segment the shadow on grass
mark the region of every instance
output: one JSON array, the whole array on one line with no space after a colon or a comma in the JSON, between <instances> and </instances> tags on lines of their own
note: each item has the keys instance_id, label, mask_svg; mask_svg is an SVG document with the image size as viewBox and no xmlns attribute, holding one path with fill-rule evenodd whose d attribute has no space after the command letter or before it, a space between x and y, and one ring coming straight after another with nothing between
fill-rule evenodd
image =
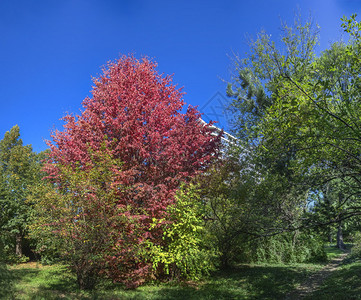
<instances>
[{"instance_id":1,"label":"shadow on grass","mask_svg":"<svg viewBox=\"0 0 361 300\"><path fill-rule=\"evenodd\" d=\"M200 285L196 288L178 286L168 287L165 286L153 292L154 297L148 299L158 299L162 300L171 299L281 299L290 291L307 278L311 271L306 268L301 268L289 266L240 266L240 267L217 273L205 283Z\"/></svg>"},{"instance_id":2,"label":"shadow on grass","mask_svg":"<svg viewBox=\"0 0 361 300\"><path fill-rule=\"evenodd\" d=\"M350 262L343 264L341 268L333 272L332 275L325 280L320 288L306 299L344 299L361 299L361 261L357 262Z\"/></svg>"},{"instance_id":3,"label":"shadow on grass","mask_svg":"<svg viewBox=\"0 0 361 300\"><path fill-rule=\"evenodd\" d=\"M14 281L17 280L30 281L30 278L35 277L39 274L40 271L36 269L28 268L23 268L19 269L13 269L9 270Z\"/></svg>"},{"instance_id":4,"label":"shadow on grass","mask_svg":"<svg viewBox=\"0 0 361 300\"><path fill-rule=\"evenodd\" d=\"M89 292L80 291L77 287L74 275L68 272L66 268L59 266L44 267L37 269L28 268L18 269L12 269L9 275L10 281L15 280L22 283L22 285L17 292L22 295L27 299L60 299L160 299L158 300L178 299L281 299L298 284L304 281L310 273L314 271L314 268L306 266L276 265L240 265L242 266L213 274L209 279L201 283L191 285L171 283L165 283L143 286L135 290L124 290L121 285L115 285L105 282L99 285L95 291ZM10 300L12 294L6 294Z\"/></svg>"},{"instance_id":5,"label":"shadow on grass","mask_svg":"<svg viewBox=\"0 0 361 300\"><path fill-rule=\"evenodd\" d=\"M75 277L69 273L66 267L58 265L52 266L43 266L36 264L32 264L28 263L10 267L6 269L12 288L11 292L5 292L4 295L0 295L0 299L45 299L58 299L62 298L67 299L78 299L71 297L67 298L66 295L71 295L77 288Z\"/></svg>"},{"instance_id":6,"label":"shadow on grass","mask_svg":"<svg viewBox=\"0 0 361 300\"><path fill-rule=\"evenodd\" d=\"M244 298L251 299L280 299L285 296L288 292L294 289L297 284L299 284L307 278L310 273L309 269L289 266L243 266L220 274L203 287L202 292L207 293L213 290L216 295L214 299L220 298L223 299L240 299ZM208 296L214 296L211 292Z\"/></svg>"},{"instance_id":7,"label":"shadow on grass","mask_svg":"<svg viewBox=\"0 0 361 300\"><path fill-rule=\"evenodd\" d=\"M11 272L8 269L5 264L0 263L0 299L10 299L14 298L14 281L15 279Z\"/></svg>"}]
</instances>

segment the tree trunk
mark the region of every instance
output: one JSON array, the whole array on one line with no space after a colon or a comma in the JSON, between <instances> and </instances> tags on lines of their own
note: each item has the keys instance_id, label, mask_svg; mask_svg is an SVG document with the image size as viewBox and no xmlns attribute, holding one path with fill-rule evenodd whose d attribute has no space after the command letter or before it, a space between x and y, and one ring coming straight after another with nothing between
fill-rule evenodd
<instances>
[{"instance_id":1,"label":"tree trunk","mask_svg":"<svg viewBox=\"0 0 361 300\"><path fill-rule=\"evenodd\" d=\"M343 242L342 224L342 221L339 221L338 223L337 240L337 248L344 250L345 248L345 246ZM344 198L342 192L339 192L339 204L341 205L343 198Z\"/></svg>"},{"instance_id":2,"label":"tree trunk","mask_svg":"<svg viewBox=\"0 0 361 300\"><path fill-rule=\"evenodd\" d=\"M344 250L345 249L345 245L343 241L342 226L342 222L340 221L338 225L337 238L337 248Z\"/></svg>"},{"instance_id":3,"label":"tree trunk","mask_svg":"<svg viewBox=\"0 0 361 300\"><path fill-rule=\"evenodd\" d=\"M86 270L77 270L77 282L80 290L93 290L96 284L97 279L93 272L89 271L87 267Z\"/></svg>"},{"instance_id":4,"label":"tree trunk","mask_svg":"<svg viewBox=\"0 0 361 300\"><path fill-rule=\"evenodd\" d=\"M333 241L332 232L330 231L328 235L328 238L330 245Z\"/></svg>"},{"instance_id":5,"label":"tree trunk","mask_svg":"<svg viewBox=\"0 0 361 300\"><path fill-rule=\"evenodd\" d=\"M292 238L292 250L296 248L297 238L299 234L299 230L295 230Z\"/></svg>"},{"instance_id":6,"label":"tree trunk","mask_svg":"<svg viewBox=\"0 0 361 300\"><path fill-rule=\"evenodd\" d=\"M15 237L16 242L15 247L15 254L20 257L21 256L23 255L22 248L22 237L21 233L17 233Z\"/></svg>"}]
</instances>

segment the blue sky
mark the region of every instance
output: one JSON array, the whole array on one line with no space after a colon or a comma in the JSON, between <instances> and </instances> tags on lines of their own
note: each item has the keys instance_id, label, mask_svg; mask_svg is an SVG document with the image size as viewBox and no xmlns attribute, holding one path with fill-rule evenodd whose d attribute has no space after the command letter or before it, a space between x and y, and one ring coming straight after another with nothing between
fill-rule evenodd
<instances>
[{"instance_id":1,"label":"blue sky","mask_svg":"<svg viewBox=\"0 0 361 300\"><path fill-rule=\"evenodd\" d=\"M210 117L220 113L226 85L221 79L229 80L231 63L229 57L234 51L242 56L247 50L246 35L253 36L262 29L277 37L280 33L280 18L291 24L295 12L298 8L304 18L312 15L321 28L320 49L326 49L331 42L339 40L342 34L340 18L344 15L361 14L361 1L353 0L263 0L233 1L229 0L215 1L174 1L70 0L36 0L30 1L0 0L0 138L15 124L19 125L24 143L33 145L34 150L38 152L47 149L43 139L49 139L51 131L55 128L61 129L62 123L59 119L68 112L80 114L82 100L88 95L92 85L91 77L101 74L101 66L123 54L133 53L136 57L147 56L157 61L159 73L174 74L174 82L186 92L184 99L188 104L197 105ZM219 125L228 129L224 117Z\"/></svg>"}]
</instances>

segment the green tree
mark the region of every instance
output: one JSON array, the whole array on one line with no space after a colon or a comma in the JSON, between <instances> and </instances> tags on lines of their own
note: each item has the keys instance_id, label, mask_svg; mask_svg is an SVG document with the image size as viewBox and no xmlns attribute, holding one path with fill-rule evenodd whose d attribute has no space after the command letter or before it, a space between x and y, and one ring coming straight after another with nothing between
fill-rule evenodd
<instances>
[{"instance_id":1,"label":"green tree","mask_svg":"<svg viewBox=\"0 0 361 300\"><path fill-rule=\"evenodd\" d=\"M271 101L261 109L262 113L256 122L238 122L241 129L246 128L252 141L256 141L254 152L262 158L260 162L275 172L284 176L299 189L306 191L318 189L328 182L332 185L334 180L340 180L347 189L338 202L342 205L329 217L329 222L338 222L361 213L358 198L360 194L360 166L359 144L361 140L360 129L360 65L360 40L358 24L353 16L348 22L346 17L344 26L352 35L349 43L335 43L318 57L312 54L313 40L307 34L311 29L297 32L283 38L288 53L301 53L306 48L305 54L292 59L292 55L282 57L280 49L272 48L273 52L262 50L260 41L256 42L258 52L251 56L253 74L255 75ZM246 107L246 101L238 101L239 97L234 100L234 106ZM306 41L288 45L289 40ZM276 71L272 73L267 66L271 63ZM248 115L257 115L251 110L247 110ZM244 91L246 86L240 85L240 92ZM301 52L291 50L301 48ZM245 114L240 109L239 116ZM263 74L270 74L270 79ZM316 222L312 225L320 224L323 222ZM311 225L308 219L307 226Z\"/></svg>"},{"instance_id":2,"label":"green tree","mask_svg":"<svg viewBox=\"0 0 361 300\"><path fill-rule=\"evenodd\" d=\"M63 190L55 189L53 184L45 180L38 185L28 200L34 204L35 210L32 215L32 221L29 226L31 237L38 241L36 252L48 259L60 258L68 263L77 276L78 285L82 289L92 289L100 277L106 273L106 259L116 256L115 238L123 239L126 231L129 226L136 232L136 222L123 214L125 210L116 205L115 196L116 191L111 191L111 187L117 184L118 177L121 167L121 163L111 158L109 152L103 147L101 153L91 153L91 159L93 168L86 171L81 168L79 164L74 168L59 165L59 174L67 183ZM124 239L131 244L133 240ZM118 192L122 188L118 186Z\"/></svg>"},{"instance_id":3,"label":"green tree","mask_svg":"<svg viewBox=\"0 0 361 300\"><path fill-rule=\"evenodd\" d=\"M335 223L361 213L359 205L361 164L359 147L361 139L360 122L360 88L361 81L359 73L360 67L360 41L355 33L353 37L347 44L335 43L318 58L310 63L302 80L290 77L285 73L283 82L279 89L279 94L274 103L268 110L260 129L263 135L262 146L272 158L281 155L282 145L286 145L294 151L293 169L300 173L309 174L314 180L313 186L317 186L340 179L347 188L339 201L342 205L342 211L338 210L331 216Z\"/></svg>"},{"instance_id":4,"label":"green tree","mask_svg":"<svg viewBox=\"0 0 361 300\"><path fill-rule=\"evenodd\" d=\"M184 183L176 195L176 202L168 208L170 215L169 219L163 219L159 220L155 219L151 227L156 227L163 222L168 223L164 232L163 241L165 242L161 245L156 245L150 242L148 244L150 258L154 268L161 268L165 274L171 275L171 278L184 278L190 280L195 280L199 279L205 274L209 274L210 271L215 270L215 266L218 258L218 252L216 249L215 236L211 234L206 228L205 220L206 214L205 207L200 198L201 191L198 186L191 184L186 185Z\"/></svg>"},{"instance_id":5,"label":"green tree","mask_svg":"<svg viewBox=\"0 0 361 300\"><path fill-rule=\"evenodd\" d=\"M216 238L218 247L221 254L221 261L222 267L226 267L237 261L247 262L254 261L276 261L280 262L303 261L310 258L307 253L311 254L309 244L298 251L294 251L290 254L285 254L289 250L295 250L296 246L306 241L305 237L296 232L287 235L286 231L292 231L296 225L300 224L299 220L303 213L307 197L306 193L294 188L285 177L265 171L261 173L249 164L249 160L228 157L213 167L201 181L207 188L203 191L203 198L206 203L207 212L206 216L208 229ZM276 235L282 235L279 239Z\"/></svg>"},{"instance_id":6,"label":"green tree","mask_svg":"<svg viewBox=\"0 0 361 300\"><path fill-rule=\"evenodd\" d=\"M232 100L230 108L234 116L233 123L233 131L239 140L239 155L243 156L245 150L250 154L247 158L257 171L258 177L263 179L262 186L271 185L268 187L276 191L271 198L276 207L287 208L287 212L278 211L280 215L284 214L299 215L298 211L305 205L304 201L309 188L304 182L313 180L313 178L305 176L305 173L294 173L293 162L295 158L295 148L286 139L277 144L277 153L269 153L264 150L264 142L267 138L272 145L272 136L266 136L262 127L271 110L276 104L286 76L300 81L304 80L309 68L315 57L315 48L317 44L319 30L310 17L304 24L300 16L296 16L293 26L289 26L285 23L282 24L282 33L279 42L273 41L270 35L263 31L257 35L257 39L250 41L250 53L244 59L238 56L234 58L234 71L232 79L227 88L227 94ZM290 213L293 208L296 213ZM275 205L279 201L282 205ZM280 188L286 189L282 192ZM266 192L265 197L269 199Z\"/></svg>"},{"instance_id":7,"label":"green tree","mask_svg":"<svg viewBox=\"0 0 361 300\"><path fill-rule=\"evenodd\" d=\"M269 107L273 105L278 96L280 86L284 80L284 73L293 78L302 79L309 65L313 60L315 55L314 50L318 40L318 27L311 18L303 25L300 16L296 16L293 26L289 26L285 23L282 24L280 44L276 44L266 32L262 31L257 35L257 39L249 41L250 52L245 59L238 56L233 57L233 72L231 80L228 84L227 89L227 94L232 100L230 108L234 114L233 129L238 138L244 141L243 145L258 145L259 139L259 125L265 116Z\"/></svg>"},{"instance_id":8,"label":"green tree","mask_svg":"<svg viewBox=\"0 0 361 300\"><path fill-rule=\"evenodd\" d=\"M343 240L345 229L347 235L353 234L356 228L357 227L353 226L354 221L349 219L345 220L340 220L335 223L334 219L338 214L342 214L350 204L345 197L348 192L348 186L344 184L342 180L333 180L322 186L318 189L311 192L311 198L313 203L310 212L311 219L315 222L324 224L326 225L319 229L323 236L327 236L328 241L332 243L335 239L337 248L344 249L345 245Z\"/></svg>"},{"instance_id":9,"label":"green tree","mask_svg":"<svg viewBox=\"0 0 361 300\"><path fill-rule=\"evenodd\" d=\"M32 208L31 204L27 203L26 199L30 192L30 187L38 180L40 175L39 170L40 166L37 155L33 152L30 145L24 146L20 136L20 130L16 124L10 131L6 132L4 137L0 142L0 209L1 213L0 226L0 242L8 255L20 257L23 255L23 248L25 244L29 253L29 242L25 239L27 232L26 228Z\"/></svg>"},{"instance_id":10,"label":"green tree","mask_svg":"<svg viewBox=\"0 0 361 300\"><path fill-rule=\"evenodd\" d=\"M297 191L296 195L310 195L310 191L319 191L327 183L335 186L338 180L342 182L342 195L337 194L336 209L330 209L327 221L321 218L304 218L306 214L301 214L293 220L287 230L333 223L339 224L343 220L361 214L360 204L358 200L361 190L360 150L360 83L360 26L353 15L350 20L345 17L343 27L352 35L348 43L335 43L318 57L313 52L317 43L318 29L309 22L303 25L297 20L294 27L283 26L282 45L276 45L266 33L262 32L256 41L251 43L251 54L245 59L235 58L235 75L232 82L228 84L228 95L233 98L231 107L235 115L234 124L235 133L241 139L241 143L252 150L255 163L259 168L262 180L266 179L268 174L280 179L268 188L282 194L281 187ZM292 213L300 210L305 212L310 209L307 203L297 201L297 196L289 195L286 202ZM281 184L285 179L289 185ZM305 196L307 200L312 201L311 197ZM282 200L279 196L275 203Z\"/></svg>"},{"instance_id":11,"label":"green tree","mask_svg":"<svg viewBox=\"0 0 361 300\"><path fill-rule=\"evenodd\" d=\"M279 43L274 42L268 34L263 31L257 35L257 40L250 40L250 53L245 59L238 56L234 57L234 71L232 79L227 88L227 94L232 100L230 108L234 115L233 130L238 139L235 146L236 157L248 156L238 166L242 175L234 187L233 195L245 195L238 208L246 217L243 221L240 217L239 222L230 220L233 234L244 231L239 236L246 240L270 236L281 233L287 230L293 230L301 225L299 220L306 208L309 186L304 182L314 180L307 174L295 171L293 167L295 156L295 148L286 140L277 144L277 153L269 153L265 151L264 140L269 139L271 145L271 137L266 136L262 129L271 109L275 106L285 80L285 76L302 81L315 57L315 48L318 38L318 26L314 24L311 18L303 24L300 16L296 16L293 26L282 23L282 33ZM236 210L232 204L226 216ZM245 171L253 169L254 174ZM243 193L234 191L244 189Z\"/></svg>"}]
</instances>

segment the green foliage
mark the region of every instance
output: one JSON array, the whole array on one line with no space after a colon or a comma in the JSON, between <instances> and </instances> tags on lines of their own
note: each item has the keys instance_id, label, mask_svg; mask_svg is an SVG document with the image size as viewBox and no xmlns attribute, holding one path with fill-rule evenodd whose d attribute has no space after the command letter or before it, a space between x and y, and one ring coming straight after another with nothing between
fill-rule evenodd
<instances>
[{"instance_id":1,"label":"green foliage","mask_svg":"<svg viewBox=\"0 0 361 300\"><path fill-rule=\"evenodd\" d=\"M240 255L238 259L243 262L266 263L289 263L322 262L327 261L327 256L324 247L323 241L318 237L308 233L303 233L296 231L294 232L286 233L273 236L260 238L256 240L250 241L240 246Z\"/></svg>"},{"instance_id":2,"label":"green foliage","mask_svg":"<svg viewBox=\"0 0 361 300\"><path fill-rule=\"evenodd\" d=\"M163 234L164 245L155 245L149 242L150 258L155 269L162 268L166 274L171 274L171 278L184 278L190 280L198 280L204 275L215 269L215 263L217 256L217 252L213 244L213 237L206 231L204 219L205 215L204 208L204 204L201 202L199 188L193 184L183 185L177 193L175 204L168 208L169 218L166 220L159 220L153 219L152 228L157 227L159 223L166 222L167 224Z\"/></svg>"},{"instance_id":3,"label":"green foliage","mask_svg":"<svg viewBox=\"0 0 361 300\"><path fill-rule=\"evenodd\" d=\"M348 33L357 40L358 39L360 39L361 24L360 23L356 21L357 14L355 13L348 18L347 16L344 16L340 19L343 21L341 26L344 30L344 31Z\"/></svg>"},{"instance_id":4,"label":"green foliage","mask_svg":"<svg viewBox=\"0 0 361 300\"><path fill-rule=\"evenodd\" d=\"M169 299L192 299L196 300L203 299L281 299L294 288L320 269L321 265L312 264L274 265L240 265L235 268L213 274L213 276L199 283L181 284L173 282L143 285L135 290L125 290L123 286L103 279L95 291L83 291L78 289L75 276L64 266L60 265L44 266L32 263L6 268L0 268L0 283L0 297L4 299L67 299L71 300L90 299L137 299L141 300L146 299L152 300Z\"/></svg>"},{"instance_id":5,"label":"green foliage","mask_svg":"<svg viewBox=\"0 0 361 300\"><path fill-rule=\"evenodd\" d=\"M35 154L30 145L24 146L20 136L20 128L16 125L10 131L6 132L4 137L0 142L0 247L4 250L4 255L8 256L9 261L23 261L27 259L22 254L30 255L30 250L28 246L29 242L26 237L27 233L27 226L32 210L32 204L27 202L26 198L31 194L32 186L39 182L41 177L40 168L41 165L40 160L41 155Z\"/></svg>"},{"instance_id":6,"label":"green foliage","mask_svg":"<svg viewBox=\"0 0 361 300\"><path fill-rule=\"evenodd\" d=\"M229 265L235 254L238 243L242 242L240 238L247 230L251 231L256 227L253 222L254 218L253 209L256 208L249 200L253 197L255 182L251 176L241 174L240 165L236 160L229 159L219 163L209 170L208 175L199 179L200 183L203 188L202 193L202 198L206 204L206 208L207 229L216 239L218 248L221 254L221 264L225 266Z\"/></svg>"},{"instance_id":7,"label":"green foliage","mask_svg":"<svg viewBox=\"0 0 361 300\"><path fill-rule=\"evenodd\" d=\"M122 210L115 205L113 193L109 192L109 187L115 184L114 170L122 165L110 157L109 153L104 148L104 152L92 153L92 164L93 168L86 170L77 166L73 167L59 166L60 173L66 185L62 190L48 182L44 182L34 191L33 196L28 200L34 203L35 209L32 223L29 227L31 236L38 241L37 250L44 260L49 261L60 259L68 263L77 275L79 285L87 290L93 288L97 281L101 271L105 272L106 257L110 255L115 235L122 235L120 231L116 233L113 227L114 223L124 223L125 216L121 216Z\"/></svg>"},{"instance_id":8,"label":"green foliage","mask_svg":"<svg viewBox=\"0 0 361 300\"><path fill-rule=\"evenodd\" d=\"M231 110L234 114L234 130L240 138L248 143L256 145L259 137L258 126L262 120L267 114L267 110L272 106L277 98L280 86L284 80L284 74L293 78L303 78L306 74L309 63L314 59L314 49L317 43L318 37L318 27L314 25L312 19L307 20L303 25L300 16L296 16L292 27L282 22L280 43L274 42L266 32L262 31L258 34L256 40L250 39L249 44L250 51L246 58L242 58L235 56L233 60L234 73L231 80L228 84L227 91L228 96L232 98Z\"/></svg>"},{"instance_id":9,"label":"green foliage","mask_svg":"<svg viewBox=\"0 0 361 300\"><path fill-rule=\"evenodd\" d=\"M233 130L239 141L239 157L247 157L236 162L240 175L233 176L237 180L222 179L233 192L227 195L227 191L218 201L211 200L211 207L216 218L214 229L226 238L220 241L226 261L243 257L243 261L305 261L317 252L310 241L297 253L295 243L286 233L280 236L268 237L285 231L292 231L302 226L301 218L307 209L307 204L309 189L308 183L313 180L307 172L296 172L294 167L297 152L290 139L282 139L280 132L289 127L280 120L283 115L292 118L298 107L308 115L313 115L304 104L305 96L300 93L294 94L290 91L284 92L284 88L287 84L286 77L301 82L307 81L311 63L315 60L315 48L318 38L318 28L310 18L304 24L298 15L292 27L283 22L280 41L274 41L264 32L258 34L256 40L250 40L250 53L244 58L234 57L234 74L227 88L228 96L232 98L231 109L234 116ZM222 199L233 200L222 208ZM286 98L284 106L278 105L280 100ZM258 244L258 257L251 257L255 252ZM292 137L295 131L292 127L288 135ZM302 119L295 118L295 122L303 123ZM272 112L280 113L281 117L272 115ZM248 161L248 165L243 162Z\"/></svg>"},{"instance_id":10,"label":"green foliage","mask_svg":"<svg viewBox=\"0 0 361 300\"><path fill-rule=\"evenodd\" d=\"M268 237L282 233L285 229L292 230L296 224L300 224L299 219L304 213L307 195L305 191L296 189L288 182L287 178L266 171L261 168L251 167L252 160L237 159L229 157L209 171L209 176L204 178L203 183L207 188L203 193L203 197L207 204L207 229L217 238L217 244L221 253L221 264L226 267L236 261L250 262L259 260L248 253L254 254L259 250L260 256L262 251L272 249L280 255L280 259L274 259L273 254L265 254L261 261L275 261L279 262L290 261L304 261L309 258L300 259L293 259L294 254L290 253L291 258L285 258L287 250L295 252L291 245L285 234L280 237ZM310 242L303 251L308 251L312 256L314 252ZM278 248L283 247L281 243L285 243L282 254Z\"/></svg>"},{"instance_id":11,"label":"green foliage","mask_svg":"<svg viewBox=\"0 0 361 300\"><path fill-rule=\"evenodd\" d=\"M331 273L330 276L325 279L319 289L304 299L312 300L313 299L327 300L330 299L360 299L361 291L361 279L360 275L361 269L361 262L353 262L351 263L343 264L336 270Z\"/></svg>"},{"instance_id":12,"label":"green foliage","mask_svg":"<svg viewBox=\"0 0 361 300\"><path fill-rule=\"evenodd\" d=\"M343 28L352 36L348 43L335 43L318 57L314 53L318 33L311 21L302 26L298 19L293 27L284 26L280 44L272 41L271 37L262 32L250 46L251 52L244 60L236 57L234 66L236 72L228 87L228 93L232 100L232 107L234 115L234 129L242 144L254 154L255 165L262 165L260 178L267 180L273 174L278 181L274 180L274 186L269 185L270 190L263 194L287 195L287 190L293 191L285 199L291 216L286 229L317 226L331 222L347 225L345 219L356 217L360 214L359 198L360 192L360 157L359 153L361 136L360 69L361 39L360 32L361 28L354 14L350 19L344 18ZM321 202L326 200L322 193L325 183L335 187L342 180L342 194L334 204L326 206L330 209L321 215L320 211L316 212L308 209L314 204L308 195L314 193L318 195ZM310 200L310 206L306 206L297 195L304 194L303 202ZM274 205L283 198L274 197ZM275 223L275 228L285 224Z\"/></svg>"},{"instance_id":13,"label":"green foliage","mask_svg":"<svg viewBox=\"0 0 361 300\"><path fill-rule=\"evenodd\" d=\"M359 158L360 126L360 90L361 82L359 74L360 66L360 41L356 38L347 44L335 43L318 58L309 63L306 72L302 78L293 77L287 74L278 89L278 95L274 99L273 105L268 108L267 114L260 125L262 137L262 148L267 150L263 153L271 159L276 159L281 156L286 147L293 151L291 165L293 172L308 174L311 180L307 183L308 187L315 189L320 189L324 183L335 184L341 180L345 188L343 198L338 204L330 219L335 221L357 215L358 211L356 203L359 195L359 186L360 162Z\"/></svg>"},{"instance_id":14,"label":"green foliage","mask_svg":"<svg viewBox=\"0 0 361 300\"><path fill-rule=\"evenodd\" d=\"M361 232L356 232L354 236L353 243L354 243L352 248L351 251L351 258L355 260L361 260Z\"/></svg>"},{"instance_id":15,"label":"green foliage","mask_svg":"<svg viewBox=\"0 0 361 300\"><path fill-rule=\"evenodd\" d=\"M277 233L311 227L337 221L339 226L338 236L341 243L341 230L349 224L341 220L358 214L359 182L358 176L360 163L359 155L360 127L360 78L359 73L360 37L356 32L360 28L353 15L348 28L353 30L353 40L347 44L335 43L317 58L314 51L318 37L318 29L310 19L304 25L297 17L293 28L283 24L280 43L275 42L265 32L261 32L250 44L250 53L246 58L234 57L235 72L226 92L232 99L231 109L234 114L234 132L239 139L240 157L245 156L252 162L247 165L237 162L240 175L233 171L231 179L219 176L219 186L228 186L222 191L215 185L210 188L209 199L211 216L215 221L209 225L218 238L225 261L241 257L245 260L264 261L306 261L310 259L325 259L322 242L302 232L296 241L289 237L292 233L269 237ZM333 188L337 202L327 198L323 190L326 182ZM256 254L258 249L258 257L252 258L246 253ZM319 201L315 201L313 195L317 195ZM342 188L337 189L342 180ZM327 200L330 205L323 205Z\"/></svg>"},{"instance_id":16,"label":"green foliage","mask_svg":"<svg viewBox=\"0 0 361 300\"><path fill-rule=\"evenodd\" d=\"M44 264L50 264L59 262L64 245L64 241L56 235L54 234L53 219L54 213L52 210L52 205L57 205L56 199L61 196L55 193L54 187L48 181L44 180L37 185L33 187L32 194L28 196L28 201L34 204L34 209L31 215L30 221L27 227L29 231L30 238L36 242L34 246L34 252L40 257L40 261Z\"/></svg>"},{"instance_id":17,"label":"green foliage","mask_svg":"<svg viewBox=\"0 0 361 300\"><path fill-rule=\"evenodd\" d=\"M0 299L14 299L14 288L13 290L14 284L14 277L9 270L7 266L0 261ZM2 257L0 252L0 259Z\"/></svg>"}]
</instances>

